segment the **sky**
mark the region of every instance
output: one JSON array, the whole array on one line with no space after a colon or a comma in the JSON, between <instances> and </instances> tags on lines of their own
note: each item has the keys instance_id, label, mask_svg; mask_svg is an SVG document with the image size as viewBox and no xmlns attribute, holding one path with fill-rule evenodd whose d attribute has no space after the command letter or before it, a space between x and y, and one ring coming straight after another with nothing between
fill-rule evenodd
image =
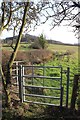
<instances>
[{"instance_id":1,"label":"sky","mask_svg":"<svg viewBox=\"0 0 80 120\"><path fill-rule=\"evenodd\" d=\"M71 30L73 30L72 27L68 26L69 27L65 26L58 26L51 30L50 30L52 26L49 26L49 24L45 24L38 26L37 29L36 28L34 32L33 30L28 33L29 34L37 36L41 36L39 35L43 33L47 39L50 39L63 42L66 43L72 43L70 44L78 43L78 39L75 37L75 33ZM4 39L8 37L12 37L13 36L13 32L12 31L8 31L4 30L1 36L1 39Z\"/></svg>"},{"instance_id":2,"label":"sky","mask_svg":"<svg viewBox=\"0 0 80 120\"><path fill-rule=\"evenodd\" d=\"M76 37L74 32L71 31L74 30L70 27L64 26L57 27L51 30L49 29L52 28L48 25L42 25L38 27L37 26L37 30L36 28L34 32L33 30L28 33L29 34L37 36L41 36L39 35L43 33L46 38L49 39L50 39L63 42L64 43L72 43L70 44L78 43L78 39ZM4 39L8 37L12 37L13 36L13 32L11 30L10 32L5 30L4 30L1 36L1 39Z\"/></svg>"},{"instance_id":3,"label":"sky","mask_svg":"<svg viewBox=\"0 0 80 120\"><path fill-rule=\"evenodd\" d=\"M63 42L66 43L72 43L70 44L78 43L78 39L76 37L74 31L73 33L73 28L72 27L68 27L64 26L56 27L54 29L50 30L50 26L46 25L42 25L38 27L34 32L32 31L31 30L30 34L35 35L40 35L42 33L47 37L45 38L50 39Z\"/></svg>"}]
</instances>

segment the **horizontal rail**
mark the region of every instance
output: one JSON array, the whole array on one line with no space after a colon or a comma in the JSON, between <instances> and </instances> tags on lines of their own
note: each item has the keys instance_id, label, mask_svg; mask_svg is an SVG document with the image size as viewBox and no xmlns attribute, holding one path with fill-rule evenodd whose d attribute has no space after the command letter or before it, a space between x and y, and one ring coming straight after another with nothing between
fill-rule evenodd
<instances>
[{"instance_id":1,"label":"horizontal rail","mask_svg":"<svg viewBox=\"0 0 80 120\"><path fill-rule=\"evenodd\" d=\"M56 99L60 99L60 97L47 96L43 95L30 94L24 94L22 95L34 97L47 98Z\"/></svg>"},{"instance_id":2,"label":"horizontal rail","mask_svg":"<svg viewBox=\"0 0 80 120\"><path fill-rule=\"evenodd\" d=\"M18 86L20 86L16 83L12 83L11 85Z\"/></svg>"},{"instance_id":3,"label":"horizontal rail","mask_svg":"<svg viewBox=\"0 0 80 120\"><path fill-rule=\"evenodd\" d=\"M12 69L12 72L15 72L17 69ZM20 69L18 69L18 70L19 70Z\"/></svg>"},{"instance_id":4,"label":"horizontal rail","mask_svg":"<svg viewBox=\"0 0 80 120\"><path fill-rule=\"evenodd\" d=\"M25 102L35 104L47 105L51 106L55 106L59 107L61 105L56 104L46 103L40 102L36 102L25 100L23 101Z\"/></svg>"},{"instance_id":5,"label":"horizontal rail","mask_svg":"<svg viewBox=\"0 0 80 120\"><path fill-rule=\"evenodd\" d=\"M31 75L24 75L21 77L32 78L39 78L50 79L57 80L61 80L61 77L53 77L43 76ZM15 78L19 76L20 75L17 75L13 74L13 76L12 74L13 78Z\"/></svg>"},{"instance_id":6,"label":"horizontal rail","mask_svg":"<svg viewBox=\"0 0 80 120\"><path fill-rule=\"evenodd\" d=\"M24 84L23 87L28 88L28 87L31 88L29 87L33 88L37 88L48 89L61 90L61 88L52 87L42 86L36 86L32 85L34 86L28 85L25 86Z\"/></svg>"},{"instance_id":7,"label":"horizontal rail","mask_svg":"<svg viewBox=\"0 0 80 120\"><path fill-rule=\"evenodd\" d=\"M43 76L31 75L23 75L23 77L32 78L39 78L52 79L57 80L61 80L61 77L55 77Z\"/></svg>"},{"instance_id":8,"label":"horizontal rail","mask_svg":"<svg viewBox=\"0 0 80 120\"><path fill-rule=\"evenodd\" d=\"M25 67L25 68L29 67L33 68L31 67L38 68L62 68L62 66L37 66L33 65L29 66L24 65L21 67Z\"/></svg>"},{"instance_id":9,"label":"horizontal rail","mask_svg":"<svg viewBox=\"0 0 80 120\"><path fill-rule=\"evenodd\" d=\"M24 61L15 61L12 63L24 63Z\"/></svg>"}]
</instances>

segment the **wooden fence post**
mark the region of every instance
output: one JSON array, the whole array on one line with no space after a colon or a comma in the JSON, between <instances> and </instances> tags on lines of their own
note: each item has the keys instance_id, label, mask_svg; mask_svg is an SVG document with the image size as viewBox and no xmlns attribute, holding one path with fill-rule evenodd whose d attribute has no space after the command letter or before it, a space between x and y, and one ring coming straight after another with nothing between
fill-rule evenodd
<instances>
[{"instance_id":1,"label":"wooden fence post","mask_svg":"<svg viewBox=\"0 0 80 120\"><path fill-rule=\"evenodd\" d=\"M79 74L78 86L78 90L77 103L78 111L80 111L80 76Z\"/></svg>"},{"instance_id":2,"label":"wooden fence post","mask_svg":"<svg viewBox=\"0 0 80 120\"><path fill-rule=\"evenodd\" d=\"M71 100L71 109L75 109L75 105L77 97L78 87L78 85L79 75L74 75L73 87Z\"/></svg>"}]
</instances>

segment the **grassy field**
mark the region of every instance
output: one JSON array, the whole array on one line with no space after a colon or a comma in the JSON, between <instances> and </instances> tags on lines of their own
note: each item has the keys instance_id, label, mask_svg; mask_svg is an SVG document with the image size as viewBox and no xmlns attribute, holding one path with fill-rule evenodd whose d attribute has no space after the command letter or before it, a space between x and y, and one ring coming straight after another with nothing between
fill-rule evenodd
<instances>
[{"instance_id":1,"label":"grassy field","mask_svg":"<svg viewBox=\"0 0 80 120\"><path fill-rule=\"evenodd\" d=\"M53 66L62 66L63 70L67 70L67 67L71 68L70 69L70 78L69 93L69 106L70 106L72 90L73 82L74 75L78 73L78 46L74 46L60 45L52 44L48 44L47 50L50 50L52 52L52 56L51 59L46 62L44 60L45 64L45 65L50 66L48 65ZM66 83L67 81L66 74L63 74L62 78L63 77L62 83L64 88L63 104L65 104L66 98ZM56 69L54 73L53 74L53 70L51 69L46 69L46 75L49 76L59 76L60 74L58 70ZM19 47L19 51L27 52L28 51L33 50L34 52L34 50L27 47L31 44L21 44L20 49ZM46 83L45 81L45 86L54 86L54 84L57 86L59 85L59 83L55 81L54 83L48 80L45 79ZM59 93L55 91L51 91L45 90L44 93L46 95L53 95L53 94L57 95ZM35 79L37 80L34 80L35 85L40 86L42 85L43 80L42 78L42 82L40 79ZM31 108L32 109L32 113L28 112L27 115L30 116L28 115L33 115L34 109L34 108L38 109L37 108L39 106L36 105L33 106L35 107ZM3 50L11 50L11 49L9 46L8 48L6 44L3 45ZM42 70L36 70L36 73L41 75L43 74ZM53 103L53 101L52 100L44 99L43 100L44 101L51 102ZM42 109L42 105L38 111L37 109L38 112L42 111L40 109ZM40 65L43 65L43 63L40 63ZM34 100L37 98L31 98ZM57 102L56 100L54 103L56 104ZM38 51L36 50L35 50L36 53ZM65 53L68 53L66 56ZM38 100L42 100L43 99L40 99ZM25 83L28 84L30 83ZM37 106L36 108L35 106L36 106Z\"/></svg>"},{"instance_id":2,"label":"grassy field","mask_svg":"<svg viewBox=\"0 0 80 120\"><path fill-rule=\"evenodd\" d=\"M51 50L54 51L52 50L60 51L71 50L77 52L78 52L78 46L73 46L65 45L51 44L46 45L49 47L47 49ZM23 51L28 50L29 50L28 46L31 45L26 43L21 43L19 50L25 50ZM9 50L7 49L11 50L11 49L8 44L4 44L2 45L3 49L6 49ZM14 45L13 44L13 46L14 46Z\"/></svg>"}]
</instances>

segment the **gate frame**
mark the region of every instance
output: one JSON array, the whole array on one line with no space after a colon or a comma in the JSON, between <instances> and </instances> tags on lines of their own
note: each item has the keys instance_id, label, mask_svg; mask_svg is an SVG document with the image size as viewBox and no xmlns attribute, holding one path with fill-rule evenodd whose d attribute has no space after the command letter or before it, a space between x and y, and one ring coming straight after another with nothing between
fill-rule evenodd
<instances>
[{"instance_id":1,"label":"gate frame","mask_svg":"<svg viewBox=\"0 0 80 120\"><path fill-rule=\"evenodd\" d=\"M67 80L66 85L66 107L68 107L68 103L69 99L68 101L69 97L69 87L70 73L70 69L68 66L66 71L65 69L65 72L61 70L62 71L61 76L61 88L60 92L61 90L60 99L60 107L64 106L62 105L63 101L63 90L62 81L62 77L63 73L66 73ZM22 102L23 103L25 99L24 95L25 97L24 93L23 86L23 68L24 66L23 65L19 65L19 73L18 77L19 83L19 94L20 102ZM54 67L52 68L59 67L57 68L61 67L62 70L62 66L52 66ZM33 65L30 67L35 67ZM30 66L25 66L28 67ZM36 65L36 67L37 67L37 66ZM39 67L40 67L40 66L39 65ZM42 66L41 65L41 67L42 67ZM46 67L46 66L45 65L45 67ZM34 102L33 101L33 103L34 103ZM52 104L51 103L51 105L52 105ZM55 104L55 106L56 106L56 105Z\"/></svg>"}]
</instances>

